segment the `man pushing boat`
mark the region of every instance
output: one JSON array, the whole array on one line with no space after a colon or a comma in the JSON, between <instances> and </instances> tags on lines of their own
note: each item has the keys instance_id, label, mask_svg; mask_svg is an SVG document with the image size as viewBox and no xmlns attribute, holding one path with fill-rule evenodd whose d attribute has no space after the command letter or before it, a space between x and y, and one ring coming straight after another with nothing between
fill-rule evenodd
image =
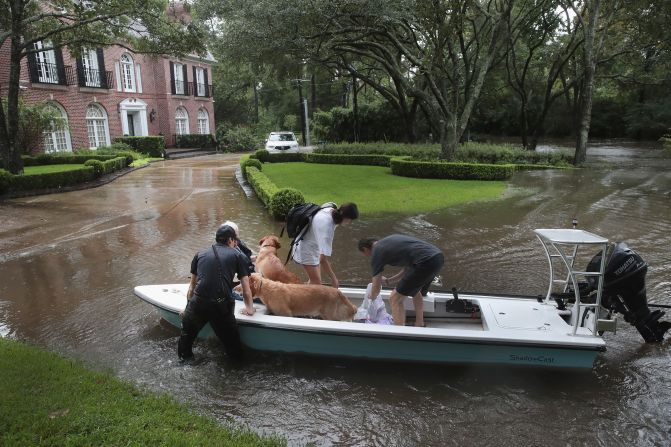
<instances>
[{"instance_id":1,"label":"man pushing boat","mask_svg":"<svg viewBox=\"0 0 671 447\"><path fill-rule=\"evenodd\" d=\"M371 296L377 296L382 286L399 282L390 294L393 319L396 325L405 325L405 311L403 303L406 297L412 297L416 316L415 326L424 326L423 309L423 298L427 293L434 278L441 269L444 263L444 256L439 248L429 243L413 237L399 234L394 234L381 239L369 238L361 239L358 244L358 250L371 259L372 277L372 285ZM382 275L385 265L402 267L401 271L395 275L388 278Z\"/></svg>"}]
</instances>

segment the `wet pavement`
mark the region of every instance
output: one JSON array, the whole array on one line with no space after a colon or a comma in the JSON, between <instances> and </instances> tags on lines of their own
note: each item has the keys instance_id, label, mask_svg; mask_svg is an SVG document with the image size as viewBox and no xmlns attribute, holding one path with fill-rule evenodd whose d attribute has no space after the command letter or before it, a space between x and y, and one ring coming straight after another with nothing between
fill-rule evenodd
<instances>
[{"instance_id":1,"label":"wet pavement","mask_svg":"<svg viewBox=\"0 0 671 447\"><path fill-rule=\"evenodd\" d=\"M542 369L468 365L419 365L317 358L257 352L241 365L229 363L214 340L197 344L197 350L207 361L196 367L176 367L177 330L160 321L157 311L133 296L132 287L141 284L187 282L192 254L211 243L216 226L228 218L237 222L249 246L266 234L279 232L281 224L272 220L256 198L249 199L234 181L237 155L211 156L159 162L95 189L10 200L0 204L0 334L33 343L78 359L154 391L166 392L223 422L241 422L259 433L284 435L293 444L385 446L446 445L666 445L671 435L671 343L644 345L637 332L620 321L617 334L605 334L610 349L600 356L593 371L552 371ZM575 216L580 227L615 240L626 240L650 265L647 280L649 301L671 305L671 156L655 144L604 142L590 147L588 156L592 169L520 172L514 176L504 197L492 203L468 205L414 216L362 216L355 224L336 231L333 264L343 283L362 284L369 280L367 261L355 251L358 238L402 231L433 242L446 252L443 285L471 291L532 294L545 293L548 273L545 258L532 232L533 228L568 227Z\"/></svg>"}]
</instances>

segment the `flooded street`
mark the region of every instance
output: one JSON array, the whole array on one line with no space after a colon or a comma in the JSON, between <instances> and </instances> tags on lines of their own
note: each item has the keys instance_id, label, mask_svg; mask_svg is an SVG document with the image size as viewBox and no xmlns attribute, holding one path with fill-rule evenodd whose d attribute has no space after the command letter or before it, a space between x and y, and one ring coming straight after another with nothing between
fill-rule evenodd
<instances>
[{"instance_id":1,"label":"flooded street","mask_svg":"<svg viewBox=\"0 0 671 447\"><path fill-rule=\"evenodd\" d=\"M608 348L591 371L568 371L497 366L406 364L318 358L254 352L242 366L228 362L217 342L197 342L195 351L209 359L197 367L176 367L177 330L159 319L158 312L132 294L135 285L187 282L193 253L211 243L217 226L227 219L235 220L250 248L265 234L278 234L282 224L274 221L256 198L248 199L233 178L238 156L218 155L156 163L95 189L10 200L0 204L0 334L32 343L77 359L153 391L165 392L224 423L239 422L262 434L277 434L289 438L290 445L403 446L486 445L607 446L668 445L671 433L671 341L646 346L636 330L620 319L617 334L606 333ZM616 241L625 241L648 262L648 301L671 306L671 154L656 144L604 142L588 148L589 169L519 172L513 177L503 199L484 204L473 204L415 216L367 216L365 209L353 226L336 229L333 266L343 284L365 284L370 278L366 259L355 250L358 238L407 232L440 246L446 255L442 287L473 291L536 295L546 293L548 270L544 253L532 232L533 228L569 228L575 216L580 227Z\"/></svg>"}]
</instances>

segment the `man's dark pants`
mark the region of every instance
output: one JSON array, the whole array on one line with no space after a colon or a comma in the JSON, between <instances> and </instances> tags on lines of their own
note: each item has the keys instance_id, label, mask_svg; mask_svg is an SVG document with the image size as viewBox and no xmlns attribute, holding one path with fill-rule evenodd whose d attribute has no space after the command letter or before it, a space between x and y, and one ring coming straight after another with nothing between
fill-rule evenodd
<instances>
[{"instance_id":1,"label":"man's dark pants","mask_svg":"<svg viewBox=\"0 0 671 447\"><path fill-rule=\"evenodd\" d=\"M180 359L188 359L193 357L192 346L200 330L209 322L215 333L224 345L225 350L228 355L235 358L241 358L243 353L240 338L234 313L235 305L233 300L226 300L221 303L194 295L187 305L182 318L182 328L178 346L178 355Z\"/></svg>"}]
</instances>

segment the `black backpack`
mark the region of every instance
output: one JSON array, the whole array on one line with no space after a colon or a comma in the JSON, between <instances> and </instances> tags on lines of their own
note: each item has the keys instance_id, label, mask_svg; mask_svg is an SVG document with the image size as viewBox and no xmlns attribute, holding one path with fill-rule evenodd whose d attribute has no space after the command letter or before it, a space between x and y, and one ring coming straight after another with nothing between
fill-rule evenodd
<instances>
[{"instance_id":1,"label":"black backpack","mask_svg":"<svg viewBox=\"0 0 671 447\"><path fill-rule=\"evenodd\" d=\"M285 226L281 229L280 237L282 237L286 228L288 237L293 238L290 246L288 256L285 265L291 257L295 244L301 240L307 232L311 223L312 219L317 212L325 208L337 208L335 203L330 202L322 206L308 202L307 203L299 204L291 208L287 214Z\"/></svg>"}]
</instances>

